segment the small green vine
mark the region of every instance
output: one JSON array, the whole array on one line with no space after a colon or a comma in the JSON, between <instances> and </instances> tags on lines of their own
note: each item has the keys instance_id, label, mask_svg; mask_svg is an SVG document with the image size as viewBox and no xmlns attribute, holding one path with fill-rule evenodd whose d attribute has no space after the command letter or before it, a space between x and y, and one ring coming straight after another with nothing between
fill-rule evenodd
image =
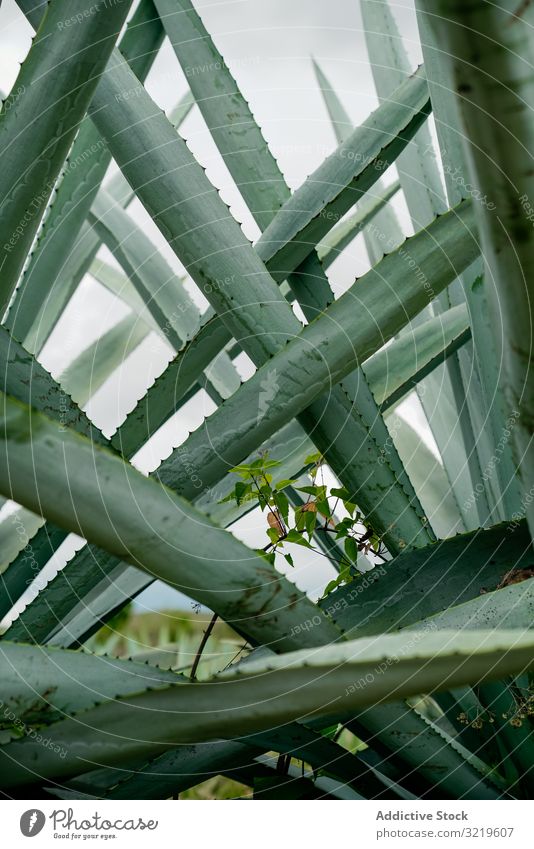
<instances>
[{"instance_id":1,"label":"small green vine","mask_svg":"<svg viewBox=\"0 0 534 849\"><path fill-rule=\"evenodd\" d=\"M267 516L267 534L269 541L259 553L274 565L276 556L279 552L290 566L294 565L292 555L287 549L287 545L299 545L329 559L339 570L339 575L325 586L323 598L340 585L349 583L359 576L356 566L359 552L372 553L381 559L385 559L380 539L370 526L366 525L363 517L351 499L351 494L343 487L327 487L324 483L322 455L318 454L309 455L305 461L311 481L309 486L295 486L297 479L282 479L273 484L273 470L282 464L278 461L270 459L266 451L250 464L242 464L231 470L240 477L233 490L220 503L235 502L238 507L248 502L258 506ZM329 535L336 540L343 540L343 550L338 558L331 557L314 544L314 537L320 534ZM304 503L290 510L290 503L286 491L291 488L306 496ZM343 505L347 515L339 521L335 514L339 504ZM364 526L363 532L358 533L357 525Z\"/></svg>"}]
</instances>

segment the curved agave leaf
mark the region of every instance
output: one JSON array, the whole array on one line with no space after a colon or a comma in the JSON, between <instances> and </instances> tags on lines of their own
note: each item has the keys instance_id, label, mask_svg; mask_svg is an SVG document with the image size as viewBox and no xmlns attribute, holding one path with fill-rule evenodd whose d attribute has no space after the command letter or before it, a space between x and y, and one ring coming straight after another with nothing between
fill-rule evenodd
<instances>
[{"instance_id":1,"label":"curved agave leaf","mask_svg":"<svg viewBox=\"0 0 534 849\"><path fill-rule=\"evenodd\" d=\"M482 13L478 8L458 8L446 2L440 3L431 25L446 46L450 74L456 92L468 85L469 98L460 98L459 103L463 131L467 140L469 166L475 185L489 202L476 204L488 271L487 281L490 309L498 355L502 359L504 374L500 378L506 400L508 416L506 424L512 431L517 451L517 464L524 494L524 504L532 535L534 531L534 445L533 432L534 410L534 381L532 369L532 296L529 288L533 270L534 254L531 244L532 225L528 213L530 198L534 196L534 177L530 172L530 141L534 130L531 111L532 89L528 69L530 65L530 29L534 21L534 10L529 8L519 13L511 0ZM501 60L495 67L495 45L499 45ZM496 120L495 115L509 115L507 122ZM472 68L474 55L478 59Z\"/></svg>"},{"instance_id":2,"label":"curved agave leaf","mask_svg":"<svg viewBox=\"0 0 534 849\"><path fill-rule=\"evenodd\" d=\"M60 572L41 590L10 628L10 637L70 645L77 640L89 636L98 624L149 585L153 579L115 559L112 566L111 557L94 546L87 546L73 556L65 574ZM3 579L4 594L0 608L1 615L6 614L64 540L67 532L47 522L32 540L30 551L22 552L11 564ZM120 325L80 355L66 375L66 384L75 376L80 393L80 379L90 378L91 391L95 389L95 369L92 352L101 350L107 340L113 342ZM126 439L123 430L119 430L122 439L115 443L128 456L132 456L148 437L141 429L127 431ZM300 430L300 452L293 462L298 463L288 474L303 467L303 458L313 451L313 446ZM159 425L153 403L149 420L155 431ZM103 363L99 374L103 379L113 358ZM165 404L170 401L164 391L161 396ZM27 362L32 363L31 356L24 353ZM42 524L41 517L34 517L35 522ZM213 493L207 492L208 500L214 497Z\"/></svg>"},{"instance_id":3,"label":"curved agave leaf","mask_svg":"<svg viewBox=\"0 0 534 849\"><path fill-rule=\"evenodd\" d=\"M407 552L379 567L367 576L363 585L351 584L336 591L321 602L321 606L344 632L360 635L380 634L387 630L402 628L454 605L458 605L477 597L481 591L496 588L506 573L532 567L534 562L525 520L514 525L504 523L489 530L482 529L437 542L425 548Z\"/></svg>"},{"instance_id":4,"label":"curved agave leaf","mask_svg":"<svg viewBox=\"0 0 534 849\"><path fill-rule=\"evenodd\" d=\"M41 642L67 647L84 640L112 614L151 583L152 578L112 557L94 546L89 545L83 547L71 560L41 591L9 628L8 638L36 642ZM281 465L273 470L274 481L299 475L305 466L305 458L314 451L314 446L296 422L292 422L264 446L272 458L282 460ZM234 487L238 475L230 473L215 490L200 494L195 504L212 520L226 527L250 509L248 504L237 507L229 503L219 504L220 498L227 495ZM35 550L36 542L32 541L33 556L37 557L39 552Z\"/></svg>"},{"instance_id":5,"label":"curved agave leaf","mask_svg":"<svg viewBox=\"0 0 534 849\"><path fill-rule=\"evenodd\" d=\"M28 768L39 771L41 777L65 778L88 771L95 762L111 765L150 754L183 742L196 742L253 733L312 714L323 716L419 692L522 671L533 664L534 634L518 635L517 631L456 633L440 631L434 634L420 632L411 634L412 643L406 644L406 635L385 635L380 640L363 639L348 643L289 653L279 657L252 661L205 682L186 683L103 704L55 724L46 731L51 744L45 748L27 738L0 749L0 762L9 759L10 769L3 771L3 786L15 786L28 780ZM50 746L61 747L70 753L69 759L62 759ZM139 720L143 718L143 739L139 739ZM371 681L363 686L357 685L367 677ZM149 721L153 710L157 719Z\"/></svg>"},{"instance_id":6,"label":"curved agave leaf","mask_svg":"<svg viewBox=\"0 0 534 849\"><path fill-rule=\"evenodd\" d=\"M262 642L269 642L269 631L284 634L275 644L280 650L295 645L297 637L291 625L314 618L318 624L297 639L312 645L339 636L338 632L306 597L261 557L222 529L212 524L197 510L152 479L147 478L108 450L99 448L71 430L60 433L54 423L4 394L2 440L0 459L0 490L11 493L22 505L46 514L47 518L101 546L109 552L180 589L218 613L238 630ZM223 566L225 562L232 563L229 575ZM32 451L27 450L31 439Z\"/></svg>"},{"instance_id":7,"label":"curved agave leaf","mask_svg":"<svg viewBox=\"0 0 534 849\"><path fill-rule=\"evenodd\" d=\"M4 376L3 390L18 400L51 417L58 423L60 432L70 428L91 438L95 444L107 444L107 440L73 401L66 392L37 361L34 357L19 344L4 328L0 328L0 360ZM30 522L25 522L29 534L24 539L24 547L11 563L1 579L2 596L0 602L0 617L4 616L30 584L67 535L63 529L49 526L42 527L41 516L34 516L33 524L34 534L30 534Z\"/></svg>"},{"instance_id":8,"label":"curved agave leaf","mask_svg":"<svg viewBox=\"0 0 534 849\"><path fill-rule=\"evenodd\" d=\"M43 21L15 83L15 91L19 91L16 108L0 112L0 155L2 164L0 182L0 223L5 236L0 265L2 276L0 303L3 313L7 307L63 163L129 10L130 2L123 2L107 9L96 9L92 15L85 16L86 5L84 0L59 0L46 9ZM68 39L62 31L65 19L81 14L81 22L70 31Z\"/></svg>"},{"instance_id":9,"label":"curved agave leaf","mask_svg":"<svg viewBox=\"0 0 534 849\"><path fill-rule=\"evenodd\" d=\"M106 444L106 439L63 389L29 352L24 349L8 332L5 328L0 327L0 361L3 377L2 390L22 402L56 420L63 429L70 428L89 437L96 443Z\"/></svg>"}]
</instances>

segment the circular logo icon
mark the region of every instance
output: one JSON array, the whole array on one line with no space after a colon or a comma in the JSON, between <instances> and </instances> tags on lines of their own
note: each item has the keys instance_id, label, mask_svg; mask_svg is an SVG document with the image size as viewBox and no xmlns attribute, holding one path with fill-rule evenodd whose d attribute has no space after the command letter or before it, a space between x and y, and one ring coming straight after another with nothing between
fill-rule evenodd
<instances>
[{"instance_id":1,"label":"circular logo icon","mask_svg":"<svg viewBox=\"0 0 534 849\"><path fill-rule=\"evenodd\" d=\"M20 829L23 835L27 837L32 837L36 835L41 831L45 824L46 819L45 815L41 810L35 809L30 809L23 813L20 819Z\"/></svg>"}]
</instances>

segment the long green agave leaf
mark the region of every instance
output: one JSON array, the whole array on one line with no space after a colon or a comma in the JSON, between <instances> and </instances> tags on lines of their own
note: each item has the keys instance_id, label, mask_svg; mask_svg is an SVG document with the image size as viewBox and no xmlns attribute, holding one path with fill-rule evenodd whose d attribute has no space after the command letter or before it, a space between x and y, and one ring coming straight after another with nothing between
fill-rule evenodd
<instances>
[{"instance_id":1,"label":"long green agave leaf","mask_svg":"<svg viewBox=\"0 0 534 849\"><path fill-rule=\"evenodd\" d=\"M0 154L2 166L0 170L0 223L5 240L1 248L1 270L0 305L3 313L8 305L67 153L104 69L129 10L130 2L118 3L109 8L96 8L93 14L85 16L86 6L85 0L57 0L48 6L41 25L15 83L18 94L17 108L0 112ZM78 24L69 30L69 37L64 37L65 21L81 16Z\"/></svg>"},{"instance_id":2,"label":"long green agave leaf","mask_svg":"<svg viewBox=\"0 0 534 849\"><path fill-rule=\"evenodd\" d=\"M237 780L244 770L238 768L252 766L254 757L265 751L277 751L306 762L314 768L343 780L368 798L372 796L411 798L407 792L377 770L373 770L356 754L351 754L333 741L300 723L293 723L264 732L241 737L239 742L225 741L188 746L182 745L130 770L109 768L91 772L69 783L68 787L105 798L161 798L181 791L206 779L215 769L215 775L231 767Z\"/></svg>"},{"instance_id":3,"label":"long green agave leaf","mask_svg":"<svg viewBox=\"0 0 534 849\"><path fill-rule=\"evenodd\" d=\"M398 413L386 413L386 420L390 434L390 439L394 440L397 450L408 475L419 496L426 515L437 537L443 539L463 531L464 527L457 503L451 491L450 484L441 462L427 446L419 433Z\"/></svg>"},{"instance_id":4,"label":"long green agave leaf","mask_svg":"<svg viewBox=\"0 0 534 849\"><path fill-rule=\"evenodd\" d=\"M108 702L51 726L46 732L50 743L46 748L28 739L12 743L0 749L0 760L11 763L9 770L3 770L3 785L15 786L28 780L28 768L34 769L37 757L41 777L63 778L89 771L95 761L103 765L143 756L182 742L195 742L252 733L311 714L326 716L401 696L463 683L475 679L489 679L524 670L533 664L534 635L514 631L461 633L441 631L435 633L412 632L408 644L405 635L384 635L378 645L375 639L363 639L341 645L294 652L272 659L254 661L205 682L186 683L146 692L137 696ZM62 758L50 746L62 747L70 753L69 759ZM139 723L143 716L143 735L139 740ZM357 686L366 676L370 679L368 684ZM151 711L156 711L151 722Z\"/></svg>"},{"instance_id":5,"label":"long green agave leaf","mask_svg":"<svg viewBox=\"0 0 534 849\"><path fill-rule=\"evenodd\" d=\"M142 663L41 646L31 646L3 641L0 650L0 663L2 670L4 707L21 721L30 725L38 722L39 726L47 726L77 711L86 709L107 700L137 693L146 688L174 684L179 676L175 673ZM12 720L6 718L6 713L1 725L3 732L11 732Z\"/></svg>"},{"instance_id":6,"label":"long green agave leaf","mask_svg":"<svg viewBox=\"0 0 534 849\"><path fill-rule=\"evenodd\" d=\"M321 602L323 608L343 631L361 635L378 634L403 627L444 610L452 605L458 605L477 597L481 591L495 590L508 572L531 568L534 563L526 522L522 520L516 524L504 523L489 530L481 529L437 542L426 548L408 552L377 568L367 576L362 585L350 584L336 591Z\"/></svg>"},{"instance_id":7,"label":"long green agave leaf","mask_svg":"<svg viewBox=\"0 0 534 849\"><path fill-rule=\"evenodd\" d=\"M40 513L66 529L77 532L119 557L180 589L217 612L241 632L267 643L269 630L281 628L286 632L278 644L280 650L303 640L315 645L323 639L336 639L338 632L308 599L258 555L157 482L144 476L117 456L70 430L61 433L51 420L3 394L3 415L0 490L11 495L21 504ZM317 625L304 636L291 633L291 625L315 618ZM231 578L221 564L231 562ZM32 452L27 451L31 440Z\"/></svg>"},{"instance_id":8,"label":"long green agave leaf","mask_svg":"<svg viewBox=\"0 0 534 849\"><path fill-rule=\"evenodd\" d=\"M2 390L23 402L53 418L60 430L71 428L91 438L95 444L106 444L107 440L73 401L65 388L56 383L49 373L4 328L0 328L0 362L4 376ZM64 530L46 525L42 527L41 516L28 517L24 520L19 516L25 527L24 546L1 577L0 618L4 616L30 584L67 535ZM19 535L20 526L16 520L17 513L12 519L8 519L8 529L14 521L14 532Z\"/></svg>"},{"instance_id":9,"label":"long green agave leaf","mask_svg":"<svg viewBox=\"0 0 534 849\"><path fill-rule=\"evenodd\" d=\"M67 647L87 638L98 624L107 620L110 615L151 583L152 577L115 559L95 546L88 545L83 547L26 608L9 629L9 639L48 643ZM298 476L305 466L305 458L314 451L314 446L297 423L293 421L264 446L272 458L281 460L281 465L273 470L273 482ZM234 489L237 475L229 473L216 489L205 492L201 491L195 503L210 519L225 528L249 509L248 504L239 508L228 503L220 504L219 500ZM32 555L37 558L40 551L32 540ZM11 565L20 571L21 563L16 561Z\"/></svg>"},{"instance_id":10,"label":"long green agave leaf","mask_svg":"<svg viewBox=\"0 0 534 849\"><path fill-rule=\"evenodd\" d=\"M69 647L88 638L100 624L151 583L152 579L134 568L121 563L96 547L90 545L82 548L71 560L39 593L10 627L9 638ZM273 470L273 481L298 477L306 466L305 458L314 451L314 446L296 422L292 422L264 445L271 458L281 460L281 465ZM220 499L234 489L237 475L230 473L217 487L204 493L200 489L200 496L194 501L204 513L225 528L250 509L248 504L237 507L228 503L220 504ZM15 561L12 568L20 570L21 564ZM32 540L34 556L40 554Z\"/></svg>"},{"instance_id":11,"label":"long green agave leaf","mask_svg":"<svg viewBox=\"0 0 534 849\"><path fill-rule=\"evenodd\" d=\"M70 238L74 241L71 250L66 253L64 240L60 251L51 240L45 256L53 263L60 261L61 267L54 284L38 311L32 307L32 319L37 311L32 327L24 341L26 347L37 354L42 348L85 273L90 269L101 243L99 237L85 220ZM125 181L120 172L109 181L106 191L118 203L126 207L132 199L131 189L125 190L124 185ZM178 127L188 114L193 104L190 93L188 92L180 100L169 116L169 120ZM15 316L18 312L16 296L11 311ZM62 217L61 222L65 228L71 219ZM38 288L36 283L32 288L32 296L37 294ZM30 262L29 271L34 266ZM47 217L44 227L49 223Z\"/></svg>"},{"instance_id":12,"label":"long green agave leaf","mask_svg":"<svg viewBox=\"0 0 534 849\"><path fill-rule=\"evenodd\" d=\"M445 610L422 621L432 627L448 630L504 628L530 629L534 627L534 580L524 580L518 575L519 582L493 591L485 593L462 604L449 607ZM416 629L418 625L413 625L409 628ZM509 577L514 576L511 569Z\"/></svg>"},{"instance_id":13,"label":"long green agave leaf","mask_svg":"<svg viewBox=\"0 0 534 849\"><path fill-rule=\"evenodd\" d=\"M0 620L12 605L10 604L6 607L4 598L14 596L6 588L6 582L10 577L9 566L12 562L27 545L29 541L37 532L39 528L43 523L42 517L38 516L22 507L18 506L0 518L0 549L1 553L0 570L0 588L2 592L0 596ZM22 592L27 588L28 573L25 573L23 581Z\"/></svg>"},{"instance_id":14,"label":"long green agave leaf","mask_svg":"<svg viewBox=\"0 0 534 849\"><path fill-rule=\"evenodd\" d=\"M65 264L111 160L111 156L103 139L87 116L82 121L56 192L10 310L7 325L17 338L30 345L32 351L40 350L28 337L33 324L41 309L49 316L53 307L48 301L59 302L69 276L65 274ZM163 30L151 0L142 0L128 24L120 45L122 53L142 82L146 77L163 41ZM38 341L46 334L48 323L41 314L37 334ZM18 4L29 17L30 3ZM36 29L36 22L34 13L30 19Z\"/></svg>"},{"instance_id":15,"label":"long green agave leaf","mask_svg":"<svg viewBox=\"0 0 534 849\"><path fill-rule=\"evenodd\" d=\"M387 243L393 247L398 246L403 240L403 234L394 211L391 207L385 206L375 217L371 225L364 228L363 237L371 264L378 262L384 254L384 247L381 243L381 234ZM340 100L318 63L314 59L313 64L315 73L338 145L346 141L353 131L353 125ZM386 190L380 180L374 185L374 191L378 197ZM365 198L359 205L360 210L366 202Z\"/></svg>"},{"instance_id":16,"label":"long green agave leaf","mask_svg":"<svg viewBox=\"0 0 534 849\"><path fill-rule=\"evenodd\" d=\"M138 293L134 285L122 270L111 265L98 257L89 266L89 274L106 289L125 303L137 317L145 323L162 338L166 337L159 325L152 317L143 299Z\"/></svg>"},{"instance_id":17,"label":"long green agave leaf","mask_svg":"<svg viewBox=\"0 0 534 849\"><path fill-rule=\"evenodd\" d=\"M503 795L503 788L498 777L483 760L473 754L452 736L417 710L401 701L376 706L358 715L355 722L349 723L349 727L372 747L379 735L381 743L428 782L428 786L438 794L444 791L454 798L481 799L496 799Z\"/></svg>"},{"instance_id":18,"label":"long green agave leaf","mask_svg":"<svg viewBox=\"0 0 534 849\"><path fill-rule=\"evenodd\" d=\"M60 572L32 601L9 632L24 639L52 641L60 645L67 639L67 645L89 633L100 622L151 583L151 579L133 568L116 562L113 570L108 555L93 546L85 547L72 558L65 576ZM16 558L3 578L4 593L0 607L2 615L6 614L64 540L67 532L47 522L32 540L31 545ZM85 380L93 392L100 379L105 379L115 357L101 359L100 352L114 342L117 335L123 328L119 325L83 352L71 366L65 376L64 387L72 382L77 387L78 397L81 403L83 389L79 381ZM304 457L313 452L313 445L298 428L298 450L294 458L290 453L287 457L289 464L285 478L304 467ZM115 441L120 450L130 457L140 448L149 435L141 429L127 431L128 438ZM28 369L34 361L25 351L17 357L19 362L26 362L28 366L21 378L22 385L31 383ZM157 409L151 404L149 421L155 430L163 422L157 420ZM219 495L208 492L208 502L215 500L216 509ZM137 329L125 341L126 346L135 340ZM92 601L80 605L80 599L91 594ZM35 530L43 522L39 517L34 517ZM168 405L168 396L163 392L161 396ZM96 369L95 355L102 366ZM15 384L11 392L17 397ZM231 520L240 516L238 510Z\"/></svg>"},{"instance_id":19,"label":"long green agave leaf","mask_svg":"<svg viewBox=\"0 0 534 849\"><path fill-rule=\"evenodd\" d=\"M104 243L112 252L144 301L147 308L173 347L178 351L186 340L194 336L199 324L199 310L183 287L183 280L179 279L145 233L119 205L102 189L93 203L89 220Z\"/></svg>"},{"instance_id":20,"label":"long green agave leaf","mask_svg":"<svg viewBox=\"0 0 534 849\"><path fill-rule=\"evenodd\" d=\"M381 173L393 163L429 115L428 90L423 70L420 69L394 92L386 103L381 106L336 149L287 201L259 239L256 249L274 278L281 281L302 262L330 229L377 181Z\"/></svg>"},{"instance_id":21,"label":"long green agave leaf","mask_svg":"<svg viewBox=\"0 0 534 849\"><path fill-rule=\"evenodd\" d=\"M89 437L97 444L106 444L107 440L73 401L66 391L58 384L40 363L13 338L5 328L0 327L0 364L3 376L2 390L22 402L56 420L60 429L70 428Z\"/></svg>"},{"instance_id":22,"label":"long green agave leaf","mask_svg":"<svg viewBox=\"0 0 534 849\"><path fill-rule=\"evenodd\" d=\"M459 98L459 108L468 151L469 170L477 188L488 202L476 204L487 270L486 283L498 355L502 356L503 372L500 376L517 455L516 460L523 491L523 507L534 535L534 445L533 432L534 410L534 380L532 366L532 292L531 283L534 254L531 243L532 223L529 217L530 200L534 195L534 186L529 149L534 129L530 105L534 96L529 71L531 61L530 29L534 21L534 9L520 9L510 1L486 10L442 2L429 23L446 46L451 78L456 92L465 92L468 96ZM496 44L499 48L500 60L497 67L494 60ZM505 122L496 119L495 114L509 116Z\"/></svg>"}]
</instances>

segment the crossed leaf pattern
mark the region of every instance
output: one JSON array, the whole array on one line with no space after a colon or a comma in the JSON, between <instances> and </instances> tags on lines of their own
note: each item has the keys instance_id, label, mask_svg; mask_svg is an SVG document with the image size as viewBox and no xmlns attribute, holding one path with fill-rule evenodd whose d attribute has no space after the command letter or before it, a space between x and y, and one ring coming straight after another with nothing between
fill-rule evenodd
<instances>
[{"instance_id":1,"label":"crossed leaf pattern","mask_svg":"<svg viewBox=\"0 0 534 849\"><path fill-rule=\"evenodd\" d=\"M528 798L532 789L534 632L532 291L531 142L534 137L532 82L526 75L534 11L506 2L490 9L416 0L424 66L412 68L387 0L360 0L378 106L355 128L320 62L311 60L336 147L293 192L234 77L191 0L124 2L88 14L82 1L17 2L36 34L0 114L1 425L0 432L0 591L2 694L0 705L0 787L33 798L169 798L210 776L225 775L273 798ZM155 579L211 611L212 619L189 664L162 663L181 648L162 639L130 658L98 653L98 641ZM82 347L55 379L40 363L48 345L88 274L120 304L120 320ZM152 339L167 352L167 363L109 437L92 422L90 400ZM190 113L204 123L258 234L252 244L181 133ZM146 475L136 458L189 403L207 397L213 410ZM167 117L144 84L167 38L189 86ZM371 265L338 295L331 279L338 257L349 262L360 235ZM224 622L240 647L225 669L209 666L206 647ZM314 595L299 589L299 562L312 555L323 563L328 577ZM258 549L242 543L234 524L247 514L259 516L265 539ZM401 402L417 398L432 446L402 416ZM51 570L74 533L82 539L62 569ZM414 233L406 237L397 218L403 199ZM504 47L497 62L488 45L496 41ZM155 227L140 225L139 208Z\"/></svg>"}]
</instances>

